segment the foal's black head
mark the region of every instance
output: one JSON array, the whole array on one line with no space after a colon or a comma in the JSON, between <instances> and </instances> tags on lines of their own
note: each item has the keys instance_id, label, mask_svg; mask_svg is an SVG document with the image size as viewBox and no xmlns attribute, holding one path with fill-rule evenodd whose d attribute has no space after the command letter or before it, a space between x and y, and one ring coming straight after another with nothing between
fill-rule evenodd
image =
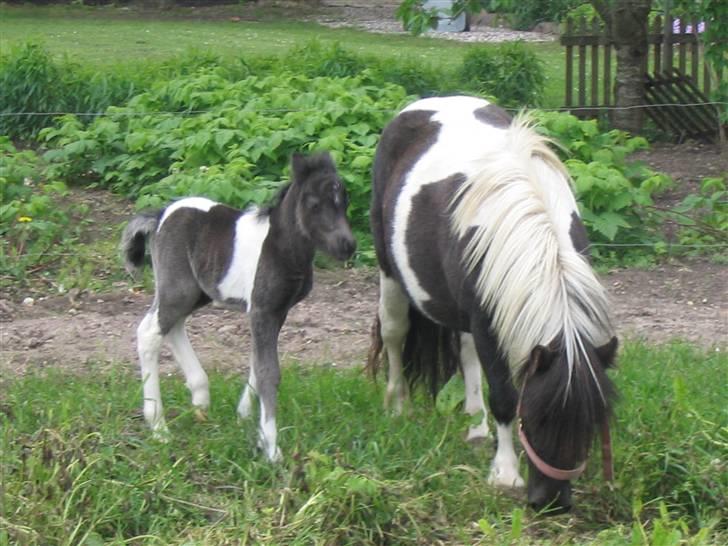
<instances>
[{"instance_id":1,"label":"foal's black head","mask_svg":"<svg viewBox=\"0 0 728 546\"><path fill-rule=\"evenodd\" d=\"M526 382L522 391L519 411L521 423L528 442L541 460L552 467L565 470L576 468L586 460L596 431L608 420L616 391L605 370L613 363L617 347L617 339L613 338L607 344L595 348L585 342L584 354L577 354L570 379L565 350L556 342L547 347L539 346L533 349L522 379ZM571 508L571 481L551 478L541 470L541 464L527 457L529 466L528 483L528 502L537 511L546 511L550 514L566 512Z\"/></svg>"},{"instance_id":2,"label":"foal's black head","mask_svg":"<svg viewBox=\"0 0 728 546\"><path fill-rule=\"evenodd\" d=\"M348 205L348 198L346 190L338 175L336 168L330 155L326 152L308 156L294 154L292 158L292 189L297 192L296 220L300 228L313 243L316 248L340 260L346 260L355 252L356 244L346 213Z\"/></svg>"}]
</instances>

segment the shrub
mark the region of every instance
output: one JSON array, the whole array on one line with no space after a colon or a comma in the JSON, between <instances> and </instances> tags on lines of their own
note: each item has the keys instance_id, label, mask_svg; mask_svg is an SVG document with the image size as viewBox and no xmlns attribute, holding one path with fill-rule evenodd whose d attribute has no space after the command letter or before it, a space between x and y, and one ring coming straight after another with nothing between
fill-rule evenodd
<instances>
[{"instance_id":1,"label":"shrub","mask_svg":"<svg viewBox=\"0 0 728 546\"><path fill-rule=\"evenodd\" d=\"M495 97L495 101L502 106L516 106L537 105L542 95L545 81L542 61L521 42L503 44L497 47L483 46L473 48L464 57L462 66L458 72L459 81L464 88L477 94Z\"/></svg>"},{"instance_id":2,"label":"shrub","mask_svg":"<svg viewBox=\"0 0 728 546\"><path fill-rule=\"evenodd\" d=\"M660 220L650 207L655 193L668 187L671 182L667 176L655 172L640 164L628 161L628 155L639 149L647 148L647 141L640 137L630 137L627 133L616 130L605 132L600 130L595 120L581 120L570 114L551 112L537 112L536 116L540 131L563 146L562 154L572 177L583 220L588 230L592 244L635 244L658 245L663 239L657 228ZM597 257L605 255L598 247L593 252Z\"/></svg>"},{"instance_id":3,"label":"shrub","mask_svg":"<svg viewBox=\"0 0 728 546\"><path fill-rule=\"evenodd\" d=\"M58 207L58 199L66 194L66 186L59 182L42 182L40 160L33 151L17 151L7 137L0 137L0 272L0 287L16 286L23 281L30 270L40 270L59 257L58 250L73 241L73 235L68 230L70 221L68 215Z\"/></svg>"},{"instance_id":4,"label":"shrub","mask_svg":"<svg viewBox=\"0 0 728 546\"><path fill-rule=\"evenodd\" d=\"M330 78L285 74L263 77L252 76L232 83L216 70L201 70L196 74L164 82L130 100L126 106L109 108L107 114L86 127L74 116L65 116L57 127L44 130L40 136L54 148L44 155L52 164L49 174L71 182L86 178L138 200L138 206L159 206L173 198L191 194L204 195L239 207L268 200L285 177L291 152L318 149L330 150L350 193L352 223L361 236L368 237L368 215L371 164L381 129L397 110L411 100L401 87L388 84L366 85L370 75L366 73L360 77Z\"/></svg>"}]
</instances>

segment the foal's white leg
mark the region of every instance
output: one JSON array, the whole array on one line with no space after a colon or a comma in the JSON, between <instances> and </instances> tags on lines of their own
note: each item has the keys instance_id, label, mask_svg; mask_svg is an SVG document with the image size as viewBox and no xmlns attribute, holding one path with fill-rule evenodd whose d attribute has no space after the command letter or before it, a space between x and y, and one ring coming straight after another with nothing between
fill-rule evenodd
<instances>
[{"instance_id":1,"label":"foal's white leg","mask_svg":"<svg viewBox=\"0 0 728 546\"><path fill-rule=\"evenodd\" d=\"M402 353L405 339L410 326L408 317L409 303L398 282L388 277L380 270L380 289L379 314L382 338L388 361L388 379L385 397L385 407L390 409L396 414L401 414L404 401L407 397L407 387L403 377Z\"/></svg>"},{"instance_id":2,"label":"foal's white leg","mask_svg":"<svg viewBox=\"0 0 728 546\"><path fill-rule=\"evenodd\" d=\"M240 418L246 419L251 416L253 401L257 394L257 387L255 375L255 370L252 355L251 355L249 367L249 377L237 408L237 412Z\"/></svg>"},{"instance_id":3,"label":"foal's white leg","mask_svg":"<svg viewBox=\"0 0 728 546\"><path fill-rule=\"evenodd\" d=\"M488 482L492 485L506 487L524 487L524 481L519 472L518 467L518 461L513 444L512 431L513 423L507 424L497 423L497 451L491 466Z\"/></svg>"},{"instance_id":4,"label":"foal's white leg","mask_svg":"<svg viewBox=\"0 0 728 546\"><path fill-rule=\"evenodd\" d=\"M469 415L482 415L482 420L478 423L470 426L466 440L471 442L486 439L489 434L487 412L483 397L481 364L476 351L473 335L465 333L461 333L461 342L460 358L465 388L465 412Z\"/></svg>"},{"instance_id":5,"label":"foal's white leg","mask_svg":"<svg viewBox=\"0 0 728 546\"><path fill-rule=\"evenodd\" d=\"M210 401L208 377L201 365L191 345L185 329L185 319L181 319L168 333L165 338L169 345L175 359L182 369L186 380L186 385L192 394L192 403L195 408L195 415L198 420L205 420Z\"/></svg>"},{"instance_id":6,"label":"foal's white leg","mask_svg":"<svg viewBox=\"0 0 728 546\"><path fill-rule=\"evenodd\" d=\"M146 421L151 428L155 437L162 440L166 439L168 430L164 419L159 380L159 354L161 349L163 338L159 324L157 310L147 312L137 328L137 346L140 363L143 386L143 412Z\"/></svg>"}]
</instances>

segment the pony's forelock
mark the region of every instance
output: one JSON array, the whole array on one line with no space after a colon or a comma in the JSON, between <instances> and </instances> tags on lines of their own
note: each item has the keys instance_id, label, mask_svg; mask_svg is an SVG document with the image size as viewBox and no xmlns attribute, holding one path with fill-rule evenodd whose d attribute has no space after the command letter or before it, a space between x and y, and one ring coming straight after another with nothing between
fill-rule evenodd
<instances>
[{"instance_id":1,"label":"pony's forelock","mask_svg":"<svg viewBox=\"0 0 728 546\"><path fill-rule=\"evenodd\" d=\"M491 312L500 347L515 372L525 363L532 349L538 345L547 345L556 339L562 339L571 381L574 363L580 361L592 365L584 343L596 346L607 341L612 332L606 291L596 277L586 259L575 250L570 239L557 231L555 223L554 196L549 194L555 186L564 195L570 191L570 180L565 168L549 145L549 140L535 132L530 116L520 113L506 131L503 145L480 158L477 173L462 184L452 199L452 227L458 238L470 237L465 248L464 265L476 279L476 289L482 305ZM538 183L544 177L553 177L550 184ZM493 259L483 259L487 251ZM590 373L597 380L593 368Z\"/></svg>"}]
</instances>

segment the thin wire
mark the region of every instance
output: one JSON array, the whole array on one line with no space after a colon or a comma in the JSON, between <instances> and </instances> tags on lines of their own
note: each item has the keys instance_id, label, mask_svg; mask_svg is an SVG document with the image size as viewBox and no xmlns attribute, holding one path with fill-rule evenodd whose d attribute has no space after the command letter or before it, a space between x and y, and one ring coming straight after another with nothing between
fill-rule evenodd
<instances>
[{"instance_id":1,"label":"thin wire","mask_svg":"<svg viewBox=\"0 0 728 546\"><path fill-rule=\"evenodd\" d=\"M622 248L639 247L652 248L656 244L646 243L591 243L588 248L598 247L603 248ZM676 243L672 244L668 243L665 245L669 248L692 248L696 249L703 248L728 248L728 243L702 244L682 244ZM16 255L12 257L29 257L46 256L54 258L61 257L78 257L77 253L57 253L39 252L37 253L25 253ZM97 258L103 258L103 256L97 256Z\"/></svg>"},{"instance_id":2,"label":"thin wire","mask_svg":"<svg viewBox=\"0 0 728 546\"><path fill-rule=\"evenodd\" d=\"M0 112L0 117L21 116L57 116L68 115L92 117L113 116L129 116L127 117L154 115L196 115L215 112L217 110L207 109L200 110L162 111L149 111L137 112L129 111L105 112ZM728 106L728 102L718 101L709 101L711 102L646 104L627 106L581 106L550 108L533 108L535 109L548 112L599 111L626 110L671 107L721 106ZM320 109L271 108L256 110L260 113L282 113L305 112L316 112ZM393 109L374 109L378 112L393 112ZM519 108L504 108L513 112L519 112Z\"/></svg>"}]
</instances>

